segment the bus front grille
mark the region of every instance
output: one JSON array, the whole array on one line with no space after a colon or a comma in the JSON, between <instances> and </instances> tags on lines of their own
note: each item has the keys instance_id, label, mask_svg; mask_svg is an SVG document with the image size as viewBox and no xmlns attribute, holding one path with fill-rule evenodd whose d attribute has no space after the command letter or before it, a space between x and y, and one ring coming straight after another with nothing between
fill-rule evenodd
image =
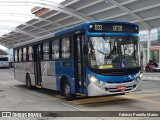
<instances>
[{"instance_id":1,"label":"bus front grille","mask_svg":"<svg viewBox=\"0 0 160 120\"><path fill-rule=\"evenodd\" d=\"M117 90L117 87L109 88L105 87L105 90L113 93L116 92L126 92L131 90L137 86L135 85L131 85L133 86L126 86L126 89L124 90Z\"/></svg>"},{"instance_id":2,"label":"bus front grille","mask_svg":"<svg viewBox=\"0 0 160 120\"><path fill-rule=\"evenodd\" d=\"M112 84L119 83L125 83L132 82L134 79L130 80L127 80L122 82L120 81L112 81L114 82L110 81L106 83Z\"/></svg>"}]
</instances>

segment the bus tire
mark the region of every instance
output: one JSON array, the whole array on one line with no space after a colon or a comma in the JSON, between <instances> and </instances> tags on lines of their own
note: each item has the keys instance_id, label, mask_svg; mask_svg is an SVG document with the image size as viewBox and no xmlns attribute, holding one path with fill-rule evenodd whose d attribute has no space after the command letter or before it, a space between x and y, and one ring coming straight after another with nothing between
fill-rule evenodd
<instances>
[{"instance_id":1,"label":"bus tire","mask_svg":"<svg viewBox=\"0 0 160 120\"><path fill-rule=\"evenodd\" d=\"M118 95L125 95L127 93L121 93Z\"/></svg>"},{"instance_id":2,"label":"bus tire","mask_svg":"<svg viewBox=\"0 0 160 120\"><path fill-rule=\"evenodd\" d=\"M27 74L26 77L26 84L28 89L32 89L31 79L29 74Z\"/></svg>"},{"instance_id":3,"label":"bus tire","mask_svg":"<svg viewBox=\"0 0 160 120\"><path fill-rule=\"evenodd\" d=\"M65 80L63 86L63 90L65 91L63 91L65 98L69 101L73 100L74 96L71 92L71 88L69 83L68 80Z\"/></svg>"}]
</instances>

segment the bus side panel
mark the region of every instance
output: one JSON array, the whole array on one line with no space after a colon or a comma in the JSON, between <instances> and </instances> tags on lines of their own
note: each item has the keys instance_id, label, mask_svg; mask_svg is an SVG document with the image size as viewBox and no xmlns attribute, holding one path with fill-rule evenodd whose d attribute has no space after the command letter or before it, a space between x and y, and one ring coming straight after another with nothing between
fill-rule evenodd
<instances>
[{"instance_id":1,"label":"bus side panel","mask_svg":"<svg viewBox=\"0 0 160 120\"><path fill-rule=\"evenodd\" d=\"M20 81L24 83L26 83L26 73L29 73L31 80L31 84L34 85L35 85L35 81L34 70L34 62L23 62L19 63L14 63L15 75L15 79Z\"/></svg>"},{"instance_id":2,"label":"bus side panel","mask_svg":"<svg viewBox=\"0 0 160 120\"><path fill-rule=\"evenodd\" d=\"M56 78L55 65L55 61L42 61L41 64L41 68L42 82L43 87L46 88L54 90L57 90L56 82Z\"/></svg>"},{"instance_id":3,"label":"bus side panel","mask_svg":"<svg viewBox=\"0 0 160 120\"><path fill-rule=\"evenodd\" d=\"M75 91L76 93L75 88L75 83L74 72L74 68L75 64L74 66L74 60L64 60L60 61L56 61L56 68L57 82L57 90L60 91L60 81L62 76L68 77L67 78L71 87L71 91L74 95Z\"/></svg>"},{"instance_id":4,"label":"bus side panel","mask_svg":"<svg viewBox=\"0 0 160 120\"><path fill-rule=\"evenodd\" d=\"M61 71L60 61L55 61L55 65L56 75L56 81L57 91L60 91L60 81L62 72Z\"/></svg>"},{"instance_id":5,"label":"bus side panel","mask_svg":"<svg viewBox=\"0 0 160 120\"><path fill-rule=\"evenodd\" d=\"M22 63L15 63L15 79L20 81L24 83L25 83L25 77L26 79L25 75L26 77L25 73L26 74L24 70L24 64Z\"/></svg>"}]
</instances>

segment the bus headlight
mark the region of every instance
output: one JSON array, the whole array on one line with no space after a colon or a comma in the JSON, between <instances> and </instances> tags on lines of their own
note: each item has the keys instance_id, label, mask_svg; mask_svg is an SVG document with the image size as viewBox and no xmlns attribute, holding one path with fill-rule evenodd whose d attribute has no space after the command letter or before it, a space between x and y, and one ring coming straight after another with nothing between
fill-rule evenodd
<instances>
[{"instance_id":1,"label":"bus headlight","mask_svg":"<svg viewBox=\"0 0 160 120\"><path fill-rule=\"evenodd\" d=\"M141 73L139 77L142 79L143 78L143 74Z\"/></svg>"},{"instance_id":2,"label":"bus headlight","mask_svg":"<svg viewBox=\"0 0 160 120\"><path fill-rule=\"evenodd\" d=\"M93 76L92 75L88 75L90 82L97 83L99 83L99 81Z\"/></svg>"}]
</instances>

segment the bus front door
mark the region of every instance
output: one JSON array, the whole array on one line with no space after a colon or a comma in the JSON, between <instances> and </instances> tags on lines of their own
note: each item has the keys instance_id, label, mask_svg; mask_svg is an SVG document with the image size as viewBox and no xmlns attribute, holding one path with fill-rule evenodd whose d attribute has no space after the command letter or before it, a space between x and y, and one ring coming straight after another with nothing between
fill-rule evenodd
<instances>
[{"instance_id":1,"label":"bus front door","mask_svg":"<svg viewBox=\"0 0 160 120\"><path fill-rule=\"evenodd\" d=\"M76 87L77 85L76 90L78 93L86 93L85 82L85 71L84 67L85 65L83 53L83 47L84 39L84 35L77 35L75 36L76 42L75 47L76 45L75 50L77 52L75 52L76 68L75 76L76 80Z\"/></svg>"},{"instance_id":2,"label":"bus front door","mask_svg":"<svg viewBox=\"0 0 160 120\"><path fill-rule=\"evenodd\" d=\"M34 63L35 77L35 81L36 79L35 84L37 86L41 86L42 79L41 70L41 56L40 51L41 53L40 49L41 51L41 46L39 45L35 45L34 48L34 52L35 50L34 54L34 58L35 64Z\"/></svg>"}]
</instances>

